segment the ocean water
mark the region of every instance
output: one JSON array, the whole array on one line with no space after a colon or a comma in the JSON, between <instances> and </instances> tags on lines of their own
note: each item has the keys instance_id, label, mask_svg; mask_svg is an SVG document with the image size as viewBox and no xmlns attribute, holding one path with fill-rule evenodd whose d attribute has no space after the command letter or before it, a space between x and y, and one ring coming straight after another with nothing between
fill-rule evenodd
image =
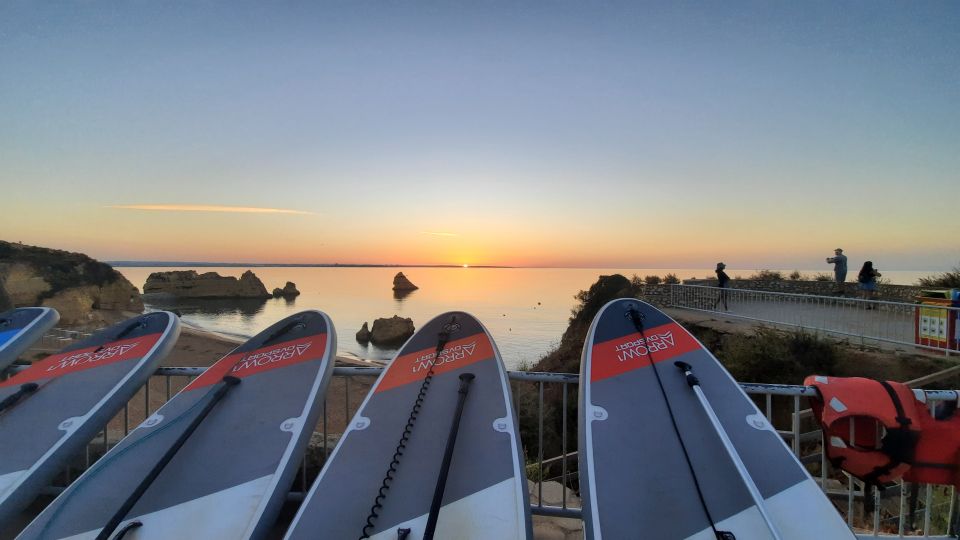
<instances>
[{"instance_id":1,"label":"ocean water","mask_svg":"<svg viewBox=\"0 0 960 540\"><path fill-rule=\"evenodd\" d=\"M682 279L713 276L712 269L565 269L543 268L326 268L259 267L252 269L270 291L292 280L302 294L290 302L283 299L255 300L181 300L170 303L147 303L151 309L179 309L186 324L234 336L249 337L281 318L306 309L320 309L330 316L337 331L338 351L352 353L364 358L389 360L396 351L361 345L354 337L364 322L371 324L375 318L397 316L412 318L416 329L443 312L457 310L469 312L482 321L491 333L508 368L515 368L525 363L533 363L555 347L567 325L571 310L577 302L574 296L594 283L600 275L620 273L628 277L673 273ZM175 268L119 267L119 271L141 290L150 272L193 269L199 272L215 271L222 275L239 276L247 269L240 267L210 268ZM395 298L392 289L393 276L401 270L419 289L402 298ZM884 277L896 283L912 283L929 272L885 272ZM728 275L748 277L754 270L727 269ZM802 271L810 276L817 272Z\"/></svg>"}]
</instances>

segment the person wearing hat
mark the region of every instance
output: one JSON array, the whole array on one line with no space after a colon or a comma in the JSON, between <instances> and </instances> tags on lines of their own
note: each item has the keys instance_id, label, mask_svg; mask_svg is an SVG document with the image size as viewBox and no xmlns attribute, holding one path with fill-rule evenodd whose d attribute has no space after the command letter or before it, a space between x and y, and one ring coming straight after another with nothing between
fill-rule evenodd
<instances>
[{"instance_id":1,"label":"person wearing hat","mask_svg":"<svg viewBox=\"0 0 960 540\"><path fill-rule=\"evenodd\" d=\"M715 270L718 280L718 287L721 289L715 302L712 308L716 309L719 303L722 302L725 311L729 311L727 303L727 291L725 290L730 279L728 275L724 271L726 265L722 262L718 262Z\"/></svg>"},{"instance_id":2,"label":"person wearing hat","mask_svg":"<svg viewBox=\"0 0 960 540\"><path fill-rule=\"evenodd\" d=\"M841 296L845 296L845 288L844 284L846 280L847 268L847 257L843 254L843 250L840 248L835 248L835 256L826 258L826 262L834 264L835 281L837 286L837 294Z\"/></svg>"}]
</instances>

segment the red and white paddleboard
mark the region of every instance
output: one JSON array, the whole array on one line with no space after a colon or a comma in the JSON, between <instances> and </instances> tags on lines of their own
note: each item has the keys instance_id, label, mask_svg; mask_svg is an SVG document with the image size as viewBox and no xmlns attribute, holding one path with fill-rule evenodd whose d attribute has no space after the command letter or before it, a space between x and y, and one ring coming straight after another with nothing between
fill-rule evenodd
<instances>
[{"instance_id":1,"label":"red and white paddleboard","mask_svg":"<svg viewBox=\"0 0 960 540\"><path fill-rule=\"evenodd\" d=\"M17 538L25 539L95 538L119 514L117 528L109 537L128 529L127 538L232 540L263 537L273 526L322 409L323 399L333 370L336 342L333 324L323 312L305 311L278 321L217 362L142 423L64 491ZM167 463L137 499L131 497L161 462ZM125 512L117 512L129 503L133 505Z\"/></svg>"},{"instance_id":2,"label":"red and white paddleboard","mask_svg":"<svg viewBox=\"0 0 960 540\"><path fill-rule=\"evenodd\" d=\"M1 525L31 502L61 469L67 460L77 454L110 420L146 381L172 347L179 334L179 320L171 312L155 312L121 322L42 360L0 384L0 516Z\"/></svg>"},{"instance_id":3,"label":"red and white paddleboard","mask_svg":"<svg viewBox=\"0 0 960 540\"><path fill-rule=\"evenodd\" d=\"M408 529L406 539L417 540L423 538L458 402L461 375L474 374L466 394L436 521L436 538L481 539L515 539L532 537L527 489L518 431L506 371L491 336L477 319L463 312L449 312L430 321L404 345L370 391L310 491L286 536L288 540L363 537L397 540L399 531ZM388 468L394 471L382 498L375 503ZM406 429L407 435L398 456L394 454ZM417 412L412 411L420 396ZM370 511L376 503L375 516Z\"/></svg>"},{"instance_id":4,"label":"red and white paddleboard","mask_svg":"<svg viewBox=\"0 0 960 540\"><path fill-rule=\"evenodd\" d=\"M657 308L635 299L619 299L606 304L594 319L584 345L580 379L579 462L581 495L584 507L585 538L762 539L854 538L839 514L773 428L720 363L689 332ZM698 386L674 363L681 362L700 380ZM699 400L696 389L700 387L708 405ZM722 432L732 447L728 451ZM708 411L714 411L715 426Z\"/></svg>"}]
</instances>

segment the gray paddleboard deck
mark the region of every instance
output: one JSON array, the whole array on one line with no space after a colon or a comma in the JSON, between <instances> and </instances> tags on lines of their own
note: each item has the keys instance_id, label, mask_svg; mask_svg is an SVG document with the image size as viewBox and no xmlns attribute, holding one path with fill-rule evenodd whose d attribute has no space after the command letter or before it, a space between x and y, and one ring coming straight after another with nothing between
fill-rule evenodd
<instances>
[{"instance_id":1,"label":"gray paddleboard deck","mask_svg":"<svg viewBox=\"0 0 960 540\"><path fill-rule=\"evenodd\" d=\"M457 400L460 374L472 372L475 376L466 399L436 529L436 538L528 538L532 536L525 473L507 376L495 344L483 325L468 313L454 312L441 315L426 324L403 346L372 388L316 480L288 532L287 539L359 538L423 382L432 364L435 371L391 483L370 533L371 538L397 538L397 528L411 528L410 540L422 538ZM438 335L445 328L452 333L438 357L436 353Z\"/></svg>"},{"instance_id":2,"label":"gray paddleboard deck","mask_svg":"<svg viewBox=\"0 0 960 540\"><path fill-rule=\"evenodd\" d=\"M0 313L0 370L12 364L18 357L43 336L45 332L54 327L59 320L59 314L53 308L33 307L19 308Z\"/></svg>"},{"instance_id":3,"label":"gray paddleboard deck","mask_svg":"<svg viewBox=\"0 0 960 540\"><path fill-rule=\"evenodd\" d=\"M649 304L633 299L619 299L605 305L593 321L584 346L581 366L579 463L586 538L715 538L714 529L732 532L739 539L773 538L743 481L682 372L673 363L679 360L691 364L711 405L763 498L763 504L783 539L853 537L835 509L763 415L709 351L675 321ZM633 308L642 316L642 336L627 313Z\"/></svg>"},{"instance_id":4,"label":"gray paddleboard deck","mask_svg":"<svg viewBox=\"0 0 960 540\"><path fill-rule=\"evenodd\" d=\"M4 523L28 504L52 479L69 459L77 454L110 420L146 381L172 347L179 332L179 320L169 312L156 312L123 321L42 360L0 384L0 399L15 395L24 385L37 384L37 389L21 398L12 406L0 412L0 492L0 523Z\"/></svg>"},{"instance_id":5,"label":"gray paddleboard deck","mask_svg":"<svg viewBox=\"0 0 960 540\"><path fill-rule=\"evenodd\" d=\"M336 345L335 333L329 317L318 311L306 311L278 321L217 362L148 418L79 478L34 520L18 539L93 538L108 521L208 401L226 374L242 379L219 401L133 508L120 527L135 520L143 523L129 538L146 539L194 538L221 539L261 538L271 528L298 469L302 455L317 422L333 368Z\"/></svg>"}]
</instances>

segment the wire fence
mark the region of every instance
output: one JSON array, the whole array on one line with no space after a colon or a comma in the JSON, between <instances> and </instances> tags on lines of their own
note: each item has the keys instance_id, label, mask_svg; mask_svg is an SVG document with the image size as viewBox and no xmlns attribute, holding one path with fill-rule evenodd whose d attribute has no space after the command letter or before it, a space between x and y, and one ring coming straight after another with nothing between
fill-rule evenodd
<instances>
[{"instance_id":1,"label":"wire fence","mask_svg":"<svg viewBox=\"0 0 960 540\"><path fill-rule=\"evenodd\" d=\"M823 453L822 434L809 412L808 400L817 396L813 387L743 383L742 387L752 398L858 536L867 537L896 535L953 538L960 513L953 487L899 483L882 491L867 489L861 482L829 466ZM531 372L509 372L516 408L521 419L521 437L527 461L527 475L534 483L531 507L532 514L580 519L582 515L577 491L576 408L579 377L574 374ZM301 501L348 423L383 368L336 367L319 422L288 498L292 501ZM85 455L79 456L44 493L55 495L205 369L193 367L163 367L158 370L97 437L87 447ZM927 404L960 399L958 391L923 391ZM545 456L546 436L559 438L559 454ZM559 418L554 415L546 426L548 411L559 411ZM560 433L551 433L555 424ZM864 501L872 499L872 508Z\"/></svg>"},{"instance_id":2,"label":"wire fence","mask_svg":"<svg viewBox=\"0 0 960 540\"><path fill-rule=\"evenodd\" d=\"M777 325L801 328L848 338L861 343L892 344L919 348L951 355L960 355L960 307L801 294L676 284L671 285L668 306L676 308L721 314L725 317L731 317Z\"/></svg>"}]
</instances>

